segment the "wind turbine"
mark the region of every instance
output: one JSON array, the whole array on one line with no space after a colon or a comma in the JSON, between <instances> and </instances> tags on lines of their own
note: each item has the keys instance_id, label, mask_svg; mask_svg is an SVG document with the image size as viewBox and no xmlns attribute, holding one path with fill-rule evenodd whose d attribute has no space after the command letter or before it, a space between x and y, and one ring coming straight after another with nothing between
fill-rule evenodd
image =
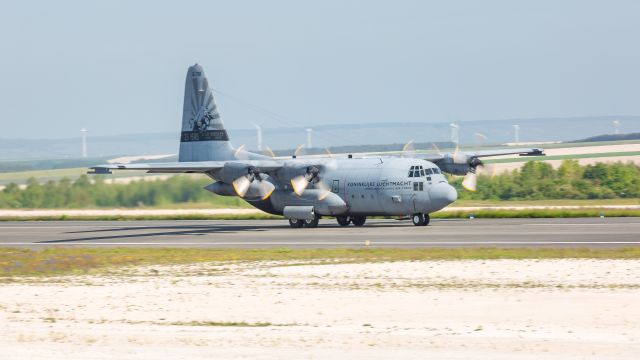
<instances>
[{"instance_id":1,"label":"wind turbine","mask_svg":"<svg viewBox=\"0 0 640 360\"><path fill-rule=\"evenodd\" d=\"M262 151L262 146L263 148L262 141L262 130L260 126L255 123L252 122L252 125L256 128L257 134L257 149L258 151Z\"/></svg>"},{"instance_id":2,"label":"wind turbine","mask_svg":"<svg viewBox=\"0 0 640 360\"><path fill-rule=\"evenodd\" d=\"M87 156L87 131L84 127L80 130L81 134L82 146L81 150L81 154L82 158L86 158Z\"/></svg>"}]
</instances>

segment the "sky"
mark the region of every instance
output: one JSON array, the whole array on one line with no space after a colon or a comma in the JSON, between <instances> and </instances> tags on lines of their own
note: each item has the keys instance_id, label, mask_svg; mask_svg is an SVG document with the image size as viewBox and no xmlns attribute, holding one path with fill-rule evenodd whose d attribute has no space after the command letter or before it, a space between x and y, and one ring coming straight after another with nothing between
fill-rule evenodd
<instances>
[{"instance_id":1,"label":"sky","mask_svg":"<svg viewBox=\"0 0 640 360\"><path fill-rule=\"evenodd\" d=\"M80 128L87 128L92 136L180 131L184 82L188 66L200 62L212 84L220 112L228 128L250 128L252 121L264 127L315 126L325 124L389 122L431 122L494 119L615 115L640 115L640 1L508 1L213 1L8 1L0 3L0 138L62 138L78 136Z\"/></svg>"}]
</instances>

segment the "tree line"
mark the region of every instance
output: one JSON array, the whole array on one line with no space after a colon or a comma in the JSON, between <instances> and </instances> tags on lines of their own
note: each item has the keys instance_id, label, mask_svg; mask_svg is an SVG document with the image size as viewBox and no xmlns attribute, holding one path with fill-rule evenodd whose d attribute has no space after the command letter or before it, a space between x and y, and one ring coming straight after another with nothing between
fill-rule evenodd
<instances>
[{"instance_id":1,"label":"tree line","mask_svg":"<svg viewBox=\"0 0 640 360\"><path fill-rule=\"evenodd\" d=\"M212 206L240 206L243 202L240 198L217 196L201 188L212 181L208 177L176 176L167 179L148 181L141 180L123 184L107 184L100 175L92 179L84 175L73 181L67 178L42 184L35 179L29 179L25 188L12 184L7 185L0 193L0 208L65 208L167 206L180 203L206 203ZM599 163L592 165L580 166L576 160L565 160L556 170L548 163L532 161L527 163L520 169L499 174L493 177L483 175L478 178L478 189L475 193L464 190L461 185L462 177L450 178L451 184L458 189L459 199L490 200L588 199L640 198L640 167L632 163Z\"/></svg>"},{"instance_id":2,"label":"tree line","mask_svg":"<svg viewBox=\"0 0 640 360\"><path fill-rule=\"evenodd\" d=\"M174 176L166 179L147 181L141 180L123 184L107 184L101 175L93 178L83 175L74 181L66 178L41 184L34 178L28 179L26 189L14 184L8 184L0 194L0 208L76 208L99 207L123 207L164 206L181 203L209 203L213 206L239 206L243 200L233 197L224 197L215 195L201 188L213 180L206 177Z\"/></svg>"},{"instance_id":3,"label":"tree line","mask_svg":"<svg viewBox=\"0 0 640 360\"><path fill-rule=\"evenodd\" d=\"M477 192L466 191L461 187L462 178L456 178L451 181L458 191L459 199L488 200L530 200L553 199L595 199L640 198L640 167L632 163L599 163L583 166L579 164L577 160L564 160L556 170L549 163L534 161L528 162L518 170L502 173L492 177L487 175L478 176Z\"/></svg>"}]
</instances>

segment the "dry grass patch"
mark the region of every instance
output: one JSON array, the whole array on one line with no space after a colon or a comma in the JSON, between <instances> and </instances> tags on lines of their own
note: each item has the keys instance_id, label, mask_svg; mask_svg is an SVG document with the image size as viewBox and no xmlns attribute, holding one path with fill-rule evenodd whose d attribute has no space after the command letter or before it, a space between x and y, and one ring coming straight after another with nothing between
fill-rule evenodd
<instances>
[{"instance_id":1,"label":"dry grass patch","mask_svg":"<svg viewBox=\"0 0 640 360\"><path fill-rule=\"evenodd\" d=\"M225 263L263 261L299 261L303 264L327 264L396 261L506 259L563 259L567 258L610 259L640 259L640 247L597 249L583 248L560 248L556 249L538 248L439 248L417 249L374 248L364 249L214 249L179 248L50 248L39 250L8 248L0 248L0 281L11 282L17 277L32 276L75 275L101 273L130 266L147 265L168 265L191 264L207 262Z\"/></svg>"}]
</instances>

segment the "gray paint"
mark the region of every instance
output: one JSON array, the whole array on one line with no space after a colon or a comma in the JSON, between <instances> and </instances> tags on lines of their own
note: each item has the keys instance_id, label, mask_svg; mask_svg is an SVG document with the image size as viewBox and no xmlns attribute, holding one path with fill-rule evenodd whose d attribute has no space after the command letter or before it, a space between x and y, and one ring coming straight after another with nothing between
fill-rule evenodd
<instances>
[{"instance_id":1,"label":"gray paint","mask_svg":"<svg viewBox=\"0 0 640 360\"><path fill-rule=\"evenodd\" d=\"M229 141L221 118L216 106L211 88L201 65L195 64L188 69L185 81L185 87L179 157L179 162L222 160L232 159L234 151ZM218 139L222 140L189 141L188 139L193 138L199 139L210 134L218 135Z\"/></svg>"}]
</instances>

